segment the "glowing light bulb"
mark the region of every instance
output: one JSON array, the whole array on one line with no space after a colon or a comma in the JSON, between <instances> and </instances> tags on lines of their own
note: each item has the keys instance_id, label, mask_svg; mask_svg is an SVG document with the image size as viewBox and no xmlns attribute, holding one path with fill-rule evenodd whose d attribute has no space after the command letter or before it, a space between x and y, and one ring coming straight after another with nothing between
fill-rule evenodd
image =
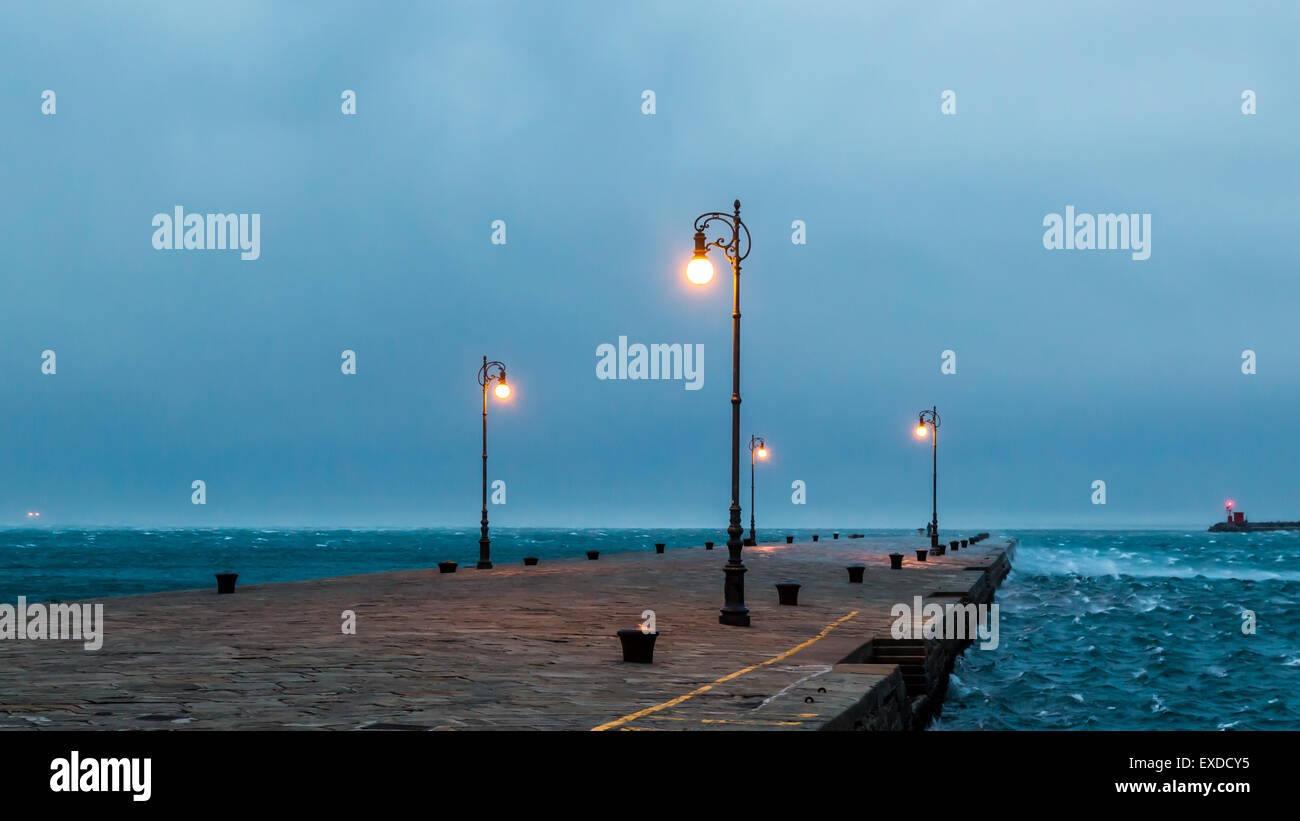
<instances>
[{"instance_id":1,"label":"glowing light bulb","mask_svg":"<svg viewBox=\"0 0 1300 821\"><path fill-rule=\"evenodd\" d=\"M915 430L915 435L919 438L925 438L928 433L928 429L924 424L916 426L918 427Z\"/></svg>"},{"instance_id":2,"label":"glowing light bulb","mask_svg":"<svg viewBox=\"0 0 1300 821\"><path fill-rule=\"evenodd\" d=\"M506 382L499 382L495 388L495 394L500 399L507 399L511 394L511 388Z\"/></svg>"},{"instance_id":3,"label":"glowing light bulb","mask_svg":"<svg viewBox=\"0 0 1300 821\"><path fill-rule=\"evenodd\" d=\"M755 452L759 458L766 458L768 455L767 449L765 447L761 447Z\"/></svg>"},{"instance_id":4,"label":"glowing light bulb","mask_svg":"<svg viewBox=\"0 0 1300 821\"><path fill-rule=\"evenodd\" d=\"M698 252L687 265L686 276L691 283L698 285L704 285L711 281L714 275L714 268L708 257Z\"/></svg>"}]
</instances>

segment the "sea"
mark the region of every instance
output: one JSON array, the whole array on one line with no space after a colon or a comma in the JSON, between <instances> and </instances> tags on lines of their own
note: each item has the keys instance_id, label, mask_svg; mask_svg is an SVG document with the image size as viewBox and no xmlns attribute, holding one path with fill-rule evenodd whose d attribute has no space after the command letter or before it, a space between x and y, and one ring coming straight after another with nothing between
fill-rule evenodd
<instances>
[{"instance_id":1,"label":"sea","mask_svg":"<svg viewBox=\"0 0 1300 821\"><path fill-rule=\"evenodd\" d=\"M974 644L957 661L941 716L932 725L933 730L1300 730L1300 532L1212 533L1201 531L1011 531L1020 540L1010 573L997 593L1000 615L999 647L981 650Z\"/></svg>"},{"instance_id":2,"label":"sea","mask_svg":"<svg viewBox=\"0 0 1300 821\"><path fill-rule=\"evenodd\" d=\"M1012 571L998 591L999 639L997 648L970 647L957 663L943 710L930 728L934 731L994 729L1191 730L1300 729L1300 533L1211 533L1203 531L1070 531L995 531L1019 540ZM241 584L290 581L352 574L432 567L447 559L471 567L478 557L478 529L24 529L0 529L0 602L85 599L214 586L214 572L238 571ZM725 543L725 533L714 529L492 529L493 563L516 563L529 554L543 559L580 558L591 548L607 553L650 550L657 541L673 546L697 546L708 540ZM841 528L870 535L903 535L916 532Z\"/></svg>"}]
</instances>

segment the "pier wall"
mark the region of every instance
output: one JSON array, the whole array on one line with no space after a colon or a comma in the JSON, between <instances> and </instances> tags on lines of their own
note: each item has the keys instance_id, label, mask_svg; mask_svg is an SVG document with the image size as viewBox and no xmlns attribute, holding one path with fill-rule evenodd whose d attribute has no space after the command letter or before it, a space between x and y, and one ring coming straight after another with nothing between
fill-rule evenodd
<instances>
[{"instance_id":1,"label":"pier wall","mask_svg":"<svg viewBox=\"0 0 1300 821\"><path fill-rule=\"evenodd\" d=\"M914 650L913 658L919 660L923 676L904 677L905 665L890 663L893 669L886 679L874 685L860 703L861 709L850 711L827 722L823 730L923 730L942 709L952 672L958 657L975 641L970 637L962 639L926 639L908 642ZM935 591L926 601L947 600L962 604L988 605L993 603L996 591L1011 570L1016 541L1011 539L1005 549L986 564L967 566L965 571L977 576L967 591ZM863 655L867 661L890 652L890 648L905 643L877 639ZM903 647L891 651L905 654L909 647ZM913 681L909 689L908 678Z\"/></svg>"}]
</instances>

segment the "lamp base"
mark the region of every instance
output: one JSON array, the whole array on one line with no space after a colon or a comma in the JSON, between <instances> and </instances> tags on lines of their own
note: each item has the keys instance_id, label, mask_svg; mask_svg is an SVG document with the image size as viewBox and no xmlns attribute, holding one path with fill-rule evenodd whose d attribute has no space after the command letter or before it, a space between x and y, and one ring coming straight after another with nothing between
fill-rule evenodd
<instances>
[{"instance_id":1,"label":"lamp base","mask_svg":"<svg viewBox=\"0 0 1300 821\"><path fill-rule=\"evenodd\" d=\"M721 624L731 626L751 626L751 623L747 607L741 606L733 609L724 608L720 611L719 622Z\"/></svg>"}]
</instances>

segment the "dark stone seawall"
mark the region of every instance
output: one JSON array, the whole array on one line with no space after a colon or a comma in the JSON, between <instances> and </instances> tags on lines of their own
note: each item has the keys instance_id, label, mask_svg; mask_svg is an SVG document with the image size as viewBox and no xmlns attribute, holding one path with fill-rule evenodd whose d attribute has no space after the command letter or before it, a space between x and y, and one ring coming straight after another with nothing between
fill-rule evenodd
<instances>
[{"instance_id":1,"label":"dark stone seawall","mask_svg":"<svg viewBox=\"0 0 1300 821\"><path fill-rule=\"evenodd\" d=\"M865 695L859 704L822 727L827 730L923 730L941 710L956 660L975 640L962 639L877 640L857 658L844 660L866 664L897 664L892 673ZM966 568L976 579L966 592L938 592L926 597L926 602L988 605L993 603L996 591L1010 571L1017 541L1012 539L1005 549L987 565Z\"/></svg>"},{"instance_id":2,"label":"dark stone seawall","mask_svg":"<svg viewBox=\"0 0 1300 821\"><path fill-rule=\"evenodd\" d=\"M1247 532L1300 530L1300 522L1292 522L1275 521L1271 522L1244 522L1239 524L1235 523L1219 522L1209 527L1208 532Z\"/></svg>"}]
</instances>

